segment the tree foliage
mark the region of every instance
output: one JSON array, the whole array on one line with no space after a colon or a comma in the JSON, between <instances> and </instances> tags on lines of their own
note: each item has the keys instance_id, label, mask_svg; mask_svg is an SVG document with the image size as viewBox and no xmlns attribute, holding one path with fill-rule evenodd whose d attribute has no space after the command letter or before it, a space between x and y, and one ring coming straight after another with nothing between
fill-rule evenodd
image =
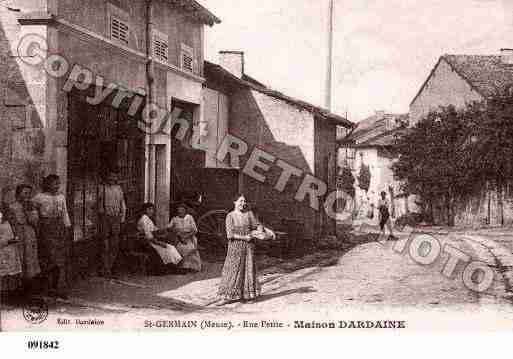
<instances>
[{"instance_id":1,"label":"tree foliage","mask_svg":"<svg viewBox=\"0 0 513 359\"><path fill-rule=\"evenodd\" d=\"M358 186L363 190L367 193L370 187L371 177L370 167L368 165L362 164L362 165L359 172L358 179Z\"/></svg>"},{"instance_id":2,"label":"tree foliage","mask_svg":"<svg viewBox=\"0 0 513 359\"><path fill-rule=\"evenodd\" d=\"M434 200L442 202L446 209L448 225L453 225L455 206L459 199L466 198L485 186L492 185L501 193L505 183L513 177L513 167L511 161L513 154L513 97L496 97L484 103L474 103L461 110L456 110L453 106L443 107L438 111L429 113L427 117L405 131L396 140L396 149L400 157L393 166L394 175L404 183L403 190L407 193L420 195L423 199L424 210L433 205Z\"/></svg>"}]
</instances>

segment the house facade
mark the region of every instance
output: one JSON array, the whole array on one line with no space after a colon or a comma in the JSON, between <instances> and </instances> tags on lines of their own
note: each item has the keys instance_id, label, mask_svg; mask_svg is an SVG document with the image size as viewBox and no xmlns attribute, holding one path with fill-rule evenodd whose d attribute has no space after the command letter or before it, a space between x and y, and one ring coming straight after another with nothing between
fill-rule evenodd
<instances>
[{"instance_id":1,"label":"house facade","mask_svg":"<svg viewBox=\"0 0 513 359\"><path fill-rule=\"evenodd\" d=\"M355 130L339 140L338 159L338 168L346 167L350 169L355 179L355 189L354 208L357 213L356 222L360 221L371 222L367 216L372 203L376 209L381 192L385 192L391 203L391 218L396 219L408 213L418 211L412 196L405 196L401 190L401 183L394 178L392 166L397 157L393 148L395 137L400 131L400 127L408 122L408 115L402 114L389 114L382 111L376 111L375 114L357 123ZM362 166L368 166L370 174L369 190L362 189L358 180ZM374 222L378 223L377 211L374 215Z\"/></svg>"},{"instance_id":2,"label":"house facade","mask_svg":"<svg viewBox=\"0 0 513 359\"><path fill-rule=\"evenodd\" d=\"M481 102L498 95L503 95L511 90L513 83L513 49L502 49L499 55L442 55L410 104L410 122L413 124L419 121L431 111L435 111L442 106L452 105L460 109L473 102ZM509 184L502 195L491 189L484 188L471 199L459 204L455 220L456 225L470 226L497 225L513 223L513 210L512 206L513 188ZM443 209L441 205L434 213L436 221L443 223Z\"/></svg>"},{"instance_id":3,"label":"house facade","mask_svg":"<svg viewBox=\"0 0 513 359\"><path fill-rule=\"evenodd\" d=\"M203 119L203 56L205 26L211 26L221 21L195 1L155 0L86 0L78 2L73 0L13 0L6 6L0 6L0 90L4 97L0 105L0 186L4 203L11 201L15 184L31 183L37 188L45 174L56 173L62 178L62 191L67 194L69 210L73 221L75 242L84 242L94 237L98 230L95 206L98 186L102 175L111 169L119 170L122 184L131 216L144 201L156 202L158 222L162 224L169 219L169 201L172 190L172 141L169 133L146 130L154 115L151 110L169 111L178 107L191 124L191 129Z\"/></svg>"},{"instance_id":4,"label":"house facade","mask_svg":"<svg viewBox=\"0 0 513 359\"><path fill-rule=\"evenodd\" d=\"M323 233L334 232L334 222L327 217L322 207L322 201L326 195L319 196L319 210L313 209L311 195L299 196L298 191L306 178L314 177L327 185L326 194L335 189L336 164L336 134L337 126L352 128L352 123L343 118L318 107L288 96L272 89L246 74L244 70L244 53L237 51L225 51L220 53L219 65L205 62L206 91L204 101L211 110L205 117L209 119L209 127L215 128L215 136L207 140L206 147L219 146L224 136L228 134L247 144L248 151L241 156L238 167L240 171L239 190L245 194L263 221L273 228L284 228L286 221L298 224L304 229L300 235L307 239L317 238ZM262 161L268 165L262 173L262 168L254 170L244 164L252 163L251 156L255 148L266 153ZM224 168L234 165L229 161L219 162L219 158L209 158L209 166ZM284 177L285 167L290 175Z\"/></svg>"}]
</instances>

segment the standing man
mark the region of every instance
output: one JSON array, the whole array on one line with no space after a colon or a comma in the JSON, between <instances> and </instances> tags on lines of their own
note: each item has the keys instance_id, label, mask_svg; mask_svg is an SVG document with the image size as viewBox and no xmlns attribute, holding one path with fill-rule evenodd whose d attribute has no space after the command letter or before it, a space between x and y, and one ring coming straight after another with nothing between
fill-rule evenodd
<instances>
[{"instance_id":1,"label":"standing man","mask_svg":"<svg viewBox=\"0 0 513 359\"><path fill-rule=\"evenodd\" d=\"M386 197L386 192L383 191L380 193L381 197L378 202L379 223L381 232L380 237L385 236L385 227L388 229L389 235L388 239L394 239L393 233L392 226L390 218L390 213L389 209L390 205Z\"/></svg>"},{"instance_id":2,"label":"standing man","mask_svg":"<svg viewBox=\"0 0 513 359\"><path fill-rule=\"evenodd\" d=\"M103 184L99 187L98 204L98 210L102 248L102 269L101 274L105 277L112 277L112 270L119 252L121 227L126 218L126 206L122 189L118 184L118 177L116 171L110 171L107 176Z\"/></svg>"}]
</instances>

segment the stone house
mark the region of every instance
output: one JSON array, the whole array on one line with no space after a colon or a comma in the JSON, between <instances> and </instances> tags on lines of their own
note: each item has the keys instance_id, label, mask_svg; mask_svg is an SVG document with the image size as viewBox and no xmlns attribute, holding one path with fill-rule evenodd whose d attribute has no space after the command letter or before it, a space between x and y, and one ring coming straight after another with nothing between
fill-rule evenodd
<instances>
[{"instance_id":1,"label":"stone house","mask_svg":"<svg viewBox=\"0 0 513 359\"><path fill-rule=\"evenodd\" d=\"M54 172L62 178L62 191L67 194L68 208L73 220L75 248L86 247L96 235L98 226L95 211L98 184L102 174L112 168L119 169L130 216L145 200L157 203L159 225L169 220L169 201L172 190L172 142L169 134L143 131L157 106L163 110L179 108L192 123L201 123L203 114L204 54L204 29L221 21L194 0L13 0L0 6L0 132L0 186L4 203L12 200L12 190L17 183L29 183L38 186L43 176Z\"/></svg>"},{"instance_id":2,"label":"stone house","mask_svg":"<svg viewBox=\"0 0 513 359\"><path fill-rule=\"evenodd\" d=\"M207 166L215 168L238 168L240 175L238 189L246 195L264 222L274 228L281 228L285 219L302 226L304 239L315 239L324 232L333 232L335 223L326 216L321 203L320 210L313 210L311 196L297 198L298 190L307 176L312 176L327 184L327 194L335 189L336 163L336 136L337 126L352 128L352 123L344 118L319 107L291 97L270 88L246 74L244 70L244 53L239 51L224 51L220 53L219 65L205 61L206 88L204 92L205 109L211 109L204 114L210 130L204 144L206 148L217 149L226 134L233 136L247 144L249 150L242 156L239 166L207 155ZM245 167L254 148L266 152L263 162L271 167L266 171L261 168L254 171L261 174L251 176L252 171ZM284 167L295 168L285 187L279 189L277 184L284 173ZM326 197L321 194L320 203Z\"/></svg>"},{"instance_id":3,"label":"stone house","mask_svg":"<svg viewBox=\"0 0 513 359\"><path fill-rule=\"evenodd\" d=\"M424 117L431 111L436 110L441 106L453 105L457 108L465 107L469 103L483 101L495 95L502 94L513 84L513 49L502 49L500 55L454 55L446 54L441 56L413 99L410 104L410 123L414 124Z\"/></svg>"},{"instance_id":4,"label":"stone house","mask_svg":"<svg viewBox=\"0 0 513 359\"><path fill-rule=\"evenodd\" d=\"M511 90L513 83L513 49L502 49L500 54L494 55L442 55L413 99L410 104L410 123L414 124L423 118L431 111L435 111L441 106L453 105L457 108L462 108L470 103L485 101L496 95L501 95ZM510 184L504 193L500 194L493 190L484 189L466 202L460 203L455 220L456 225L472 226L489 225L500 225L504 219L505 224L513 223L513 188ZM435 212L435 217L443 218L442 208Z\"/></svg>"},{"instance_id":5,"label":"stone house","mask_svg":"<svg viewBox=\"0 0 513 359\"><path fill-rule=\"evenodd\" d=\"M386 192L388 197L391 201L391 212L392 218L397 218L409 212L417 210L414 202L414 198L405 196L401 191L401 184L394 177L391 167L396 157L393 147L395 136L401 131L400 126L408 122L408 114L391 114L376 110L375 114L357 123L356 128L344 137L339 139L338 160L338 168L349 167L355 179L355 208L358 212L357 219L361 219L366 216L371 202L376 206L382 191ZM363 165L368 166L371 174L368 192L359 187L358 178ZM375 218L377 224L377 212Z\"/></svg>"}]
</instances>

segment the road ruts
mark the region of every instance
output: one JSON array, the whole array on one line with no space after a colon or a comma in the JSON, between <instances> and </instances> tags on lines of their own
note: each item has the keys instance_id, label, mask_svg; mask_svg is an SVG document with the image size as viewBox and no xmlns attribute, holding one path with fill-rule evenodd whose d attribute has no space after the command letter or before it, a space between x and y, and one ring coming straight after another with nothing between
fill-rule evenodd
<instances>
[{"instance_id":1,"label":"road ruts","mask_svg":"<svg viewBox=\"0 0 513 359\"><path fill-rule=\"evenodd\" d=\"M474 247L479 256L479 260L481 260L494 270L498 281L502 282L502 286L500 285L496 286L493 293L491 293L497 301L507 301L511 304L513 304L513 255L510 248L503 244L499 237L486 236L471 234L463 235L462 238ZM483 296L482 301L484 304L490 302L490 298ZM511 245L510 241L505 242Z\"/></svg>"}]
</instances>

